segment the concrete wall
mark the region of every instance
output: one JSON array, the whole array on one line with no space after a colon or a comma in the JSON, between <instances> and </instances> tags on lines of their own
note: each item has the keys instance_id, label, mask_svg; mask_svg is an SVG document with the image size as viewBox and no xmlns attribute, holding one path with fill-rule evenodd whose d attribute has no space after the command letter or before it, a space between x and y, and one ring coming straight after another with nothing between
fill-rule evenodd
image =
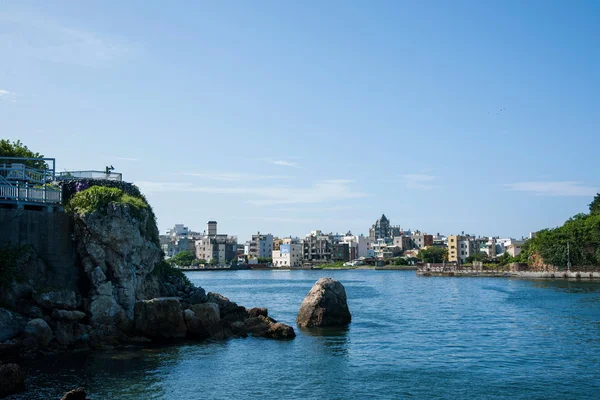
<instances>
[{"instance_id":1,"label":"concrete wall","mask_svg":"<svg viewBox=\"0 0 600 400\"><path fill-rule=\"evenodd\" d=\"M79 273L78 259L73 238L73 219L64 212L54 212L8 209L0 209L0 246L13 245L30 245L37 257L32 257L24 268L25 279L34 287L45 288L55 288L68 289L77 291L77 285Z\"/></svg>"}]
</instances>

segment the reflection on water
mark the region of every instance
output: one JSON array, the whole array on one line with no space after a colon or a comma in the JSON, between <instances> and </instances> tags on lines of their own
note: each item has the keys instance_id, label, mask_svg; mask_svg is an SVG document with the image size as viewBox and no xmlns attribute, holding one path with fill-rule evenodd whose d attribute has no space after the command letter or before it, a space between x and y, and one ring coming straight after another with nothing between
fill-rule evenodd
<instances>
[{"instance_id":1,"label":"reflection on water","mask_svg":"<svg viewBox=\"0 0 600 400\"><path fill-rule=\"evenodd\" d=\"M302 333L306 335L319 338L318 343L322 344L324 350L330 354L336 356L348 356L348 333L350 329L349 326L340 326L338 327L323 327L301 328Z\"/></svg>"}]
</instances>

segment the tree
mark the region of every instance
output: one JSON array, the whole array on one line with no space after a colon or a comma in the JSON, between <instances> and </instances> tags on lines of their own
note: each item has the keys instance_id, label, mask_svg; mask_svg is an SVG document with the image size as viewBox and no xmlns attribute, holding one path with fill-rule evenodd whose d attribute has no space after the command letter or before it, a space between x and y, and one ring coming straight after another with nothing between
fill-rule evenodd
<instances>
[{"instance_id":1,"label":"tree","mask_svg":"<svg viewBox=\"0 0 600 400\"><path fill-rule=\"evenodd\" d=\"M210 265L216 265L218 264L218 260L213 258L212 260L211 258Z\"/></svg>"},{"instance_id":2,"label":"tree","mask_svg":"<svg viewBox=\"0 0 600 400\"><path fill-rule=\"evenodd\" d=\"M190 266L194 262L195 258L194 254L189 251L183 251L178 253L170 259L170 263L180 266Z\"/></svg>"},{"instance_id":3,"label":"tree","mask_svg":"<svg viewBox=\"0 0 600 400\"><path fill-rule=\"evenodd\" d=\"M0 157L13 157L32 158L36 158L41 159L45 157L42 154L32 151L25 145L19 140L12 142L7 139L0 139ZM26 165L33 168L44 169L48 169L48 167L44 160L36 161L35 160L25 162Z\"/></svg>"},{"instance_id":4,"label":"tree","mask_svg":"<svg viewBox=\"0 0 600 400\"><path fill-rule=\"evenodd\" d=\"M424 249L419 252L419 256L422 261L428 263L441 263L447 260L447 252L448 254L447 248L443 247L431 247Z\"/></svg>"},{"instance_id":5,"label":"tree","mask_svg":"<svg viewBox=\"0 0 600 400\"><path fill-rule=\"evenodd\" d=\"M590 212L591 215L600 214L600 193L596 195L592 202L589 206Z\"/></svg>"},{"instance_id":6,"label":"tree","mask_svg":"<svg viewBox=\"0 0 600 400\"><path fill-rule=\"evenodd\" d=\"M466 260L467 263L471 263L475 261L485 262L489 260L487 253L483 252L479 252L475 253L471 256L467 257Z\"/></svg>"}]
</instances>

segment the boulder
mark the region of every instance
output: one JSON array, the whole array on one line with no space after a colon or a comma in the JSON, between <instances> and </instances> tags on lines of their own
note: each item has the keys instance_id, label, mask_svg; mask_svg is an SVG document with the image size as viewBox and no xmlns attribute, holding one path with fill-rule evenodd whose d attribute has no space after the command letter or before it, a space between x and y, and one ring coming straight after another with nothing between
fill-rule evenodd
<instances>
[{"instance_id":1,"label":"boulder","mask_svg":"<svg viewBox=\"0 0 600 400\"><path fill-rule=\"evenodd\" d=\"M0 308L0 342L12 339L19 335L25 327L27 321L21 315L3 308Z\"/></svg>"},{"instance_id":2,"label":"boulder","mask_svg":"<svg viewBox=\"0 0 600 400\"><path fill-rule=\"evenodd\" d=\"M42 307L49 310L57 308L71 310L76 308L77 304L77 300L75 292L68 290L59 290L57 291L51 291L43 293L34 293L33 296L34 300Z\"/></svg>"},{"instance_id":3,"label":"boulder","mask_svg":"<svg viewBox=\"0 0 600 400\"><path fill-rule=\"evenodd\" d=\"M248 318L254 318L259 316L260 315L265 316L263 317L268 317L268 309L266 308L252 308L248 310L247 311Z\"/></svg>"},{"instance_id":4,"label":"boulder","mask_svg":"<svg viewBox=\"0 0 600 400\"><path fill-rule=\"evenodd\" d=\"M195 316L201 321L204 326L208 327L219 322L220 318L220 310L218 305L214 303L206 303L202 304L197 304L190 306L190 310L194 312Z\"/></svg>"},{"instance_id":5,"label":"boulder","mask_svg":"<svg viewBox=\"0 0 600 400\"><path fill-rule=\"evenodd\" d=\"M61 310L55 309L52 313L52 318L57 320L74 321L78 321L84 318L86 315L84 312L76 310L71 311L65 310Z\"/></svg>"},{"instance_id":6,"label":"boulder","mask_svg":"<svg viewBox=\"0 0 600 400\"><path fill-rule=\"evenodd\" d=\"M271 325L269 329L263 337L275 339L293 339L296 335L294 330L291 326L281 323L275 323Z\"/></svg>"},{"instance_id":7,"label":"boulder","mask_svg":"<svg viewBox=\"0 0 600 400\"><path fill-rule=\"evenodd\" d=\"M61 399L62 400L87 400L87 394L83 388L77 388L66 393Z\"/></svg>"},{"instance_id":8,"label":"boulder","mask_svg":"<svg viewBox=\"0 0 600 400\"><path fill-rule=\"evenodd\" d=\"M90 306L89 305L90 320L93 324L110 325L118 325L122 320L127 319L127 316L124 309L120 306L115 298L110 295L98 295L93 297Z\"/></svg>"},{"instance_id":9,"label":"boulder","mask_svg":"<svg viewBox=\"0 0 600 400\"><path fill-rule=\"evenodd\" d=\"M4 364L0 366L0 397L5 397L11 394L17 393L23 391L25 383L25 374L21 368L16 364Z\"/></svg>"},{"instance_id":10,"label":"boulder","mask_svg":"<svg viewBox=\"0 0 600 400\"><path fill-rule=\"evenodd\" d=\"M218 323L220 320L219 308L217 304L211 303L205 303L203 304L196 304L191 306L190 309L184 311L184 317L189 334L193 337L200 338L204 338L210 336L211 327Z\"/></svg>"},{"instance_id":11,"label":"boulder","mask_svg":"<svg viewBox=\"0 0 600 400\"><path fill-rule=\"evenodd\" d=\"M56 324L55 333L57 341L62 345L68 346L74 343L75 337L73 328L73 324L69 322L65 322L61 321Z\"/></svg>"},{"instance_id":12,"label":"boulder","mask_svg":"<svg viewBox=\"0 0 600 400\"><path fill-rule=\"evenodd\" d=\"M293 328L285 324L276 322L270 318L260 315L253 318L249 318L244 321L244 327L247 332L253 336L277 339L290 339L296 336Z\"/></svg>"},{"instance_id":13,"label":"boulder","mask_svg":"<svg viewBox=\"0 0 600 400\"><path fill-rule=\"evenodd\" d=\"M190 304L199 304L204 303L208 300L207 299L206 293L204 289L200 287L192 287L186 298L186 301Z\"/></svg>"},{"instance_id":14,"label":"boulder","mask_svg":"<svg viewBox=\"0 0 600 400\"><path fill-rule=\"evenodd\" d=\"M32 320L28 322L24 329L24 333L27 338L33 338L36 344L43 347L49 344L53 337L53 333L50 327L46 322L46 321L40 318Z\"/></svg>"},{"instance_id":15,"label":"boulder","mask_svg":"<svg viewBox=\"0 0 600 400\"><path fill-rule=\"evenodd\" d=\"M181 308L179 300L175 298L155 298L157 299L138 301L135 304L135 311L134 315L135 329L142 335L150 338L165 339L182 338L186 336L187 328Z\"/></svg>"},{"instance_id":16,"label":"boulder","mask_svg":"<svg viewBox=\"0 0 600 400\"><path fill-rule=\"evenodd\" d=\"M299 327L314 327L337 326L345 325L351 322L351 315L349 311L345 289L341 283L330 278L321 278L315 284L302 302L296 321Z\"/></svg>"}]
</instances>

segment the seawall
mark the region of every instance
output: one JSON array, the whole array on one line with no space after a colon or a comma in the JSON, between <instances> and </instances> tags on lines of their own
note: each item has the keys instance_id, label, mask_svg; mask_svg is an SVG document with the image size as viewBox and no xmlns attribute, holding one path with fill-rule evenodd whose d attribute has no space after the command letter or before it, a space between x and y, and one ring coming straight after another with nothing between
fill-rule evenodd
<instances>
[{"instance_id":1,"label":"seawall","mask_svg":"<svg viewBox=\"0 0 600 400\"><path fill-rule=\"evenodd\" d=\"M11 209L0 209L0 246L30 246L34 254L22 269L27 280L34 281L41 287L51 287L72 290L76 291L79 274L77 253L73 239L74 227L74 222L71 216L63 212L53 212Z\"/></svg>"}]
</instances>

